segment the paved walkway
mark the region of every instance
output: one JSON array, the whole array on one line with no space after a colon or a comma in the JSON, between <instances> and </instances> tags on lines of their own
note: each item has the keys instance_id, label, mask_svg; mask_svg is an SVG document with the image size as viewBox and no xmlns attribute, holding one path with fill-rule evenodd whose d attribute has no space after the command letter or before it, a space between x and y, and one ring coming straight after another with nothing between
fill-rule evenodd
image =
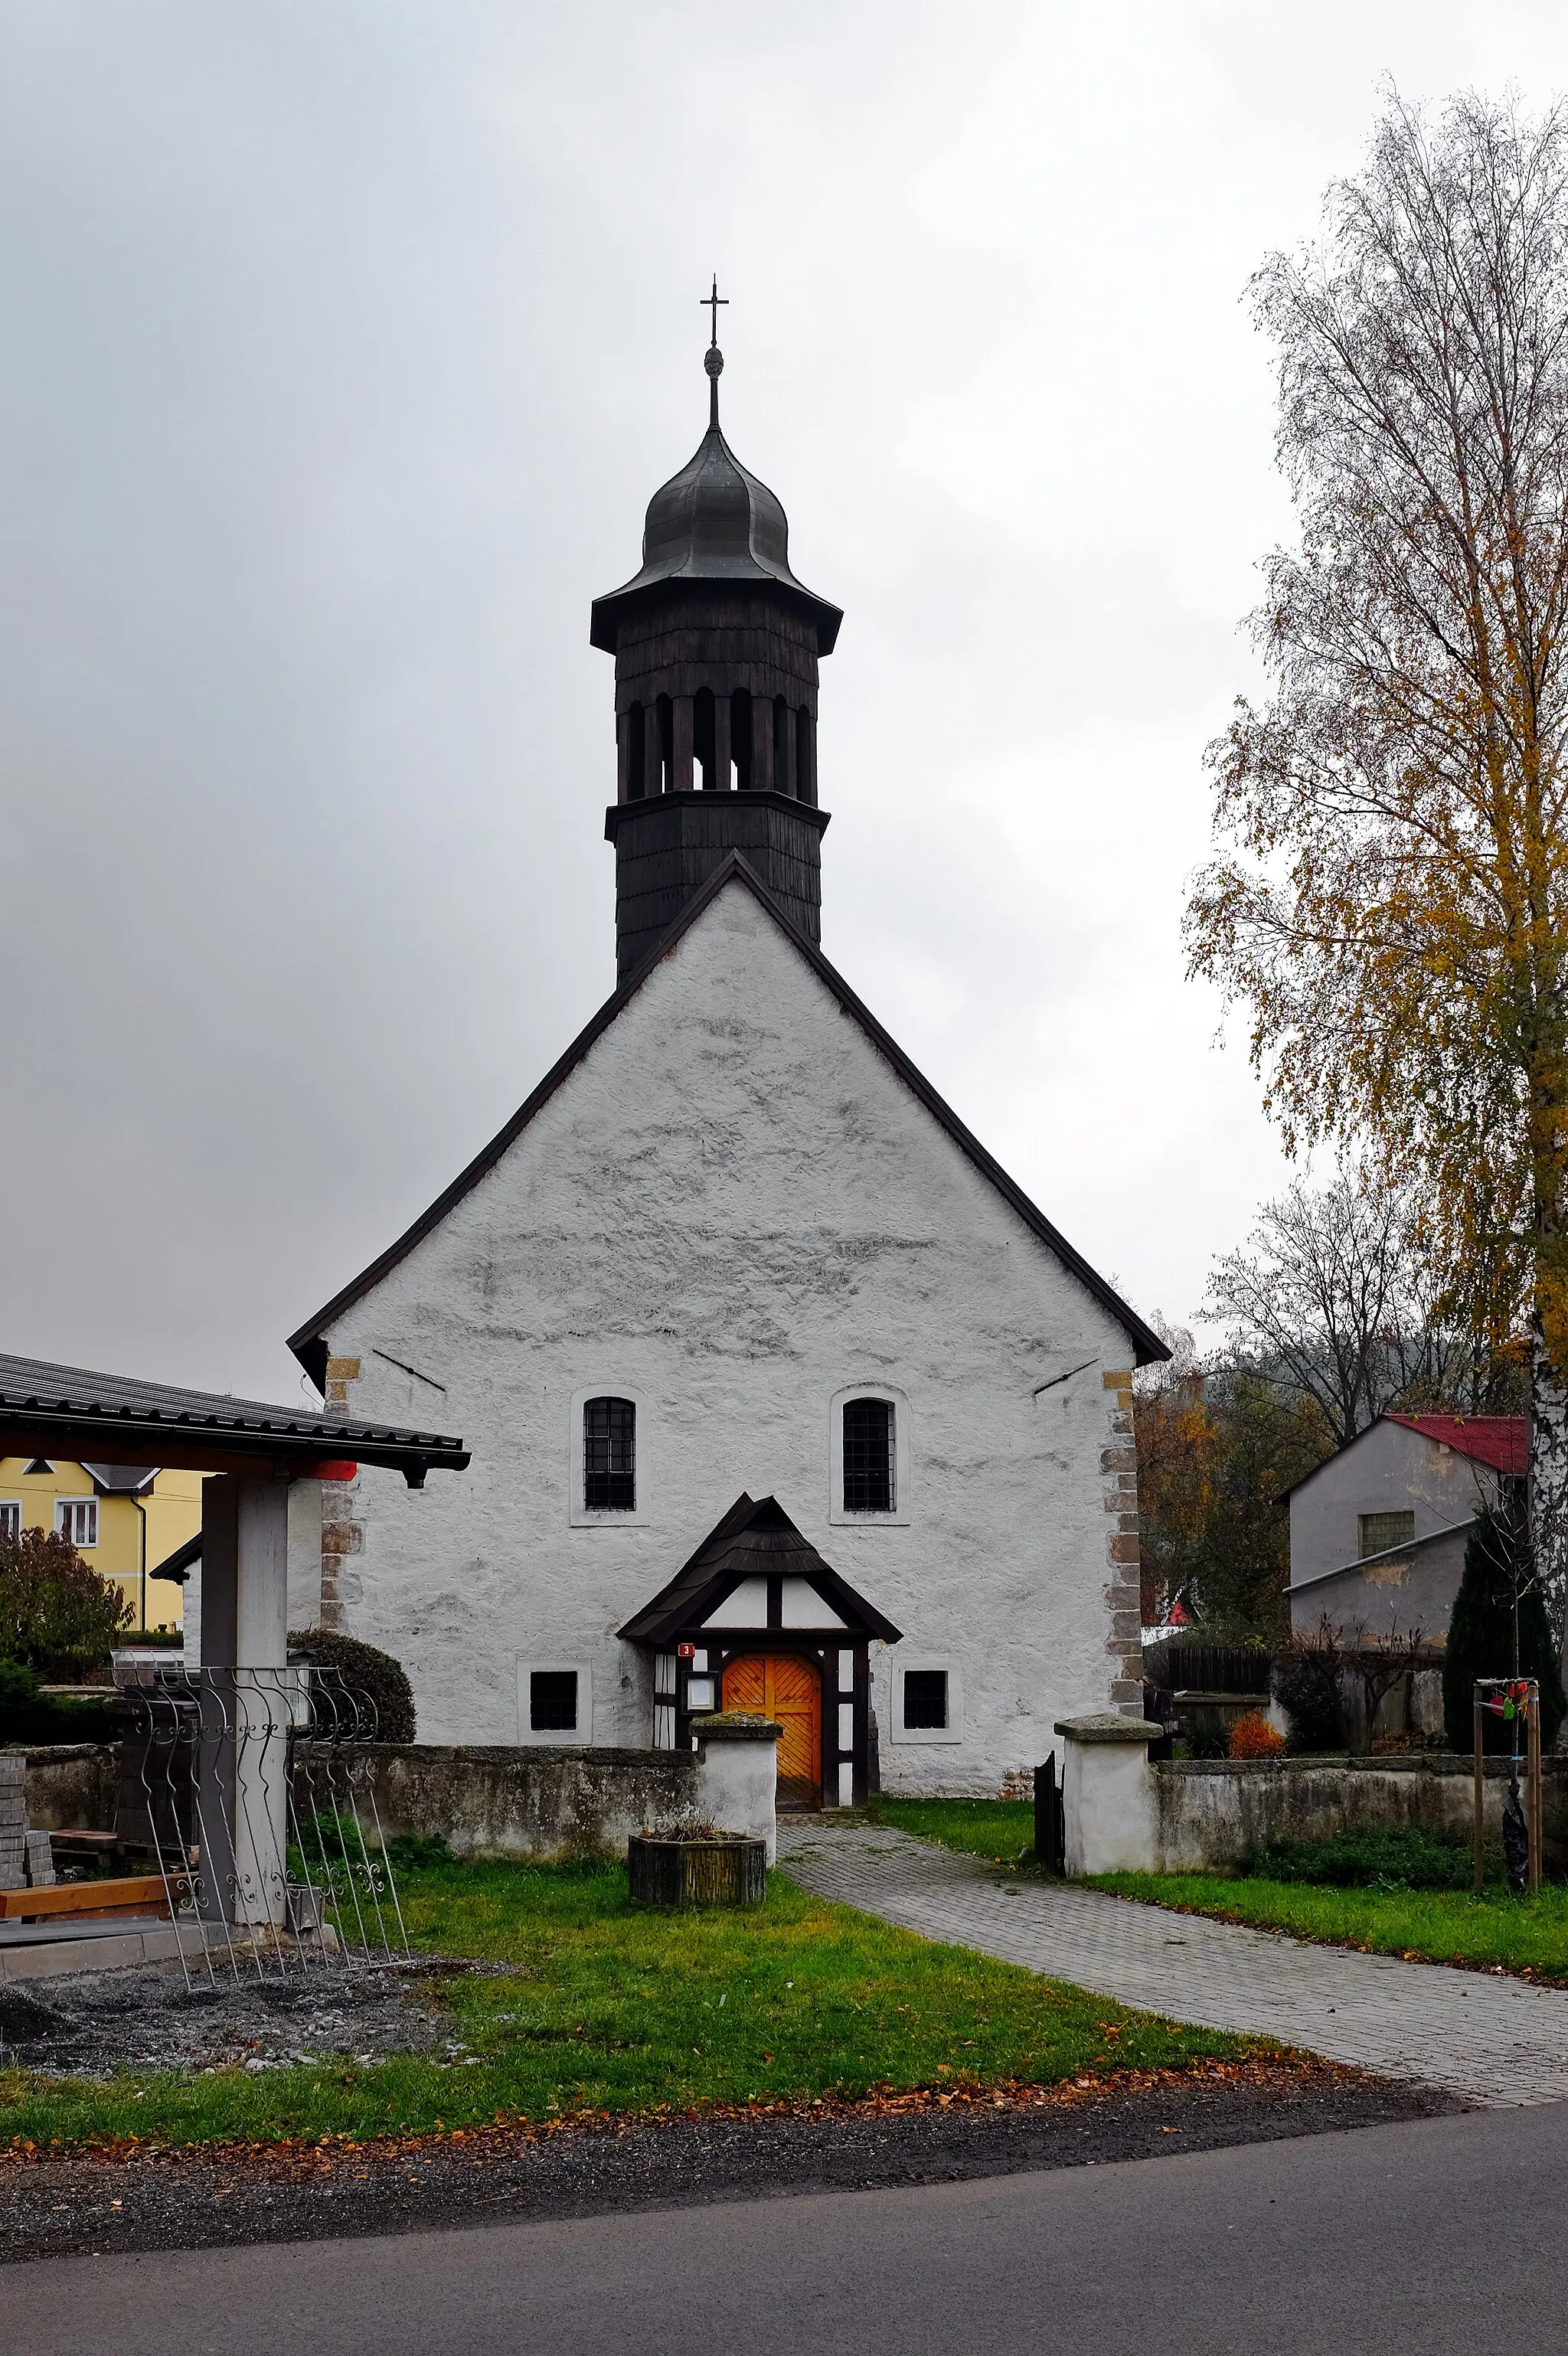
<instances>
[{"instance_id":1,"label":"paved walkway","mask_svg":"<svg viewBox=\"0 0 1568 2356\"><path fill-rule=\"evenodd\" d=\"M1501 2107L1568 2100L1568 1992L1500 1976L1360 1954L1128 1901L1088 1889L1000 1878L988 1863L881 1827L811 1826L793 1832L785 1820L780 1826L780 1864L803 1886L937 1941L957 1944L1179 2019L1214 2028L1263 2034L1390 2078L1444 2089L1482 2107Z\"/></svg>"}]
</instances>

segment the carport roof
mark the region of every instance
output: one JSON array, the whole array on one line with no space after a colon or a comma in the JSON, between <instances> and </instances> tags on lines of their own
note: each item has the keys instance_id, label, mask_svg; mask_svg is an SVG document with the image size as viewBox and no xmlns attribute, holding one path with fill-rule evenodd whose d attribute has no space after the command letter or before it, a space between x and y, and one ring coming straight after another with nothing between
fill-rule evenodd
<instances>
[{"instance_id":1,"label":"carport roof","mask_svg":"<svg viewBox=\"0 0 1568 2356\"><path fill-rule=\"evenodd\" d=\"M461 1440L359 1419L345 1418L0 1354L0 1454L58 1457L96 1465L134 1464L202 1471L309 1474L347 1461L400 1470L411 1487L420 1487L432 1466L464 1471L471 1459Z\"/></svg>"}]
</instances>

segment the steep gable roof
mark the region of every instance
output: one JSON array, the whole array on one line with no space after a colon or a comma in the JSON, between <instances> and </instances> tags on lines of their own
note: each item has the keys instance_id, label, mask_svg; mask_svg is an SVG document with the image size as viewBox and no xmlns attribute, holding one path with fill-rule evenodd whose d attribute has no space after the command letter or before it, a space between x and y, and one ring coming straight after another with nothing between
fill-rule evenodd
<instances>
[{"instance_id":1,"label":"steep gable roof","mask_svg":"<svg viewBox=\"0 0 1568 2356\"><path fill-rule=\"evenodd\" d=\"M980 1143L818 949L790 923L743 856L737 852L727 857L649 955L599 1011L504 1127L402 1235L288 1338L288 1345L318 1387L325 1388L327 1328L342 1312L374 1287L493 1169L644 985L653 969L677 945L730 882L744 884L866 1036L983 1177L1121 1326L1140 1365L1169 1357L1168 1347L1064 1237Z\"/></svg>"},{"instance_id":2,"label":"steep gable roof","mask_svg":"<svg viewBox=\"0 0 1568 2356\"><path fill-rule=\"evenodd\" d=\"M1522 1416L1390 1415L1387 1419L1419 1432L1432 1440L1505 1474L1521 1477L1527 1473L1529 1462L1528 1419Z\"/></svg>"},{"instance_id":3,"label":"steep gable roof","mask_svg":"<svg viewBox=\"0 0 1568 2356\"><path fill-rule=\"evenodd\" d=\"M1381 1423L1397 1424L1501 1473L1524 1478L1529 1471L1528 1418L1520 1416L1406 1415L1388 1412L1379 1416L1353 1438L1280 1494L1282 1501L1295 1494L1357 1450Z\"/></svg>"},{"instance_id":4,"label":"steep gable roof","mask_svg":"<svg viewBox=\"0 0 1568 2356\"><path fill-rule=\"evenodd\" d=\"M901 1631L866 1601L824 1558L773 1496L754 1502L743 1492L672 1581L616 1631L623 1640L656 1644L672 1641L682 1628L702 1624L709 1612L744 1580L776 1576L805 1580L832 1611L845 1629L893 1643L900 1640Z\"/></svg>"}]
</instances>

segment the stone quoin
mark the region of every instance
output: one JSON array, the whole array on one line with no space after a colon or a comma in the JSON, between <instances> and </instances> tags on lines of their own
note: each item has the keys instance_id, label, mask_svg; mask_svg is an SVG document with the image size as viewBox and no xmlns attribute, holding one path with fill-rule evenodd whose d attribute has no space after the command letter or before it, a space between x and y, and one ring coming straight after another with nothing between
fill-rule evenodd
<instances>
[{"instance_id":1,"label":"stone quoin","mask_svg":"<svg viewBox=\"0 0 1568 2356\"><path fill-rule=\"evenodd\" d=\"M687 1748L703 1715L742 1708L778 1723L781 1805L837 1805L884 1789L989 1794L1044 1757L1063 1714L1142 1708L1131 1370L1164 1347L965 1130L822 954L817 674L842 617L792 573L784 508L734 457L719 426L717 345L709 347L710 425L694 457L649 504L641 570L592 608L592 642L614 657L617 991L496 1139L410 1229L290 1339L337 1412L430 1417L463 1430L473 1462L465 1481L414 1495L347 1478L324 1486L321 1523L290 1525L290 1617L341 1625L404 1661L426 1741Z\"/></svg>"}]
</instances>

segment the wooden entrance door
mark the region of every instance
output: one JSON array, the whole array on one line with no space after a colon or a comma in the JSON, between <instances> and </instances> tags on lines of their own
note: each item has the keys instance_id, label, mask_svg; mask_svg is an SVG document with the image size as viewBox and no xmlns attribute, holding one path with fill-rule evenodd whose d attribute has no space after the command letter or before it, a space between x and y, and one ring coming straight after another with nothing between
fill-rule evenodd
<instances>
[{"instance_id":1,"label":"wooden entrance door","mask_svg":"<svg viewBox=\"0 0 1568 2356\"><path fill-rule=\"evenodd\" d=\"M781 1809L815 1810L821 1805L821 1722L820 1679L814 1665L796 1655L745 1655L726 1665L723 1679L723 1708L756 1711L782 1724L784 1730L777 1748L777 1804Z\"/></svg>"}]
</instances>

